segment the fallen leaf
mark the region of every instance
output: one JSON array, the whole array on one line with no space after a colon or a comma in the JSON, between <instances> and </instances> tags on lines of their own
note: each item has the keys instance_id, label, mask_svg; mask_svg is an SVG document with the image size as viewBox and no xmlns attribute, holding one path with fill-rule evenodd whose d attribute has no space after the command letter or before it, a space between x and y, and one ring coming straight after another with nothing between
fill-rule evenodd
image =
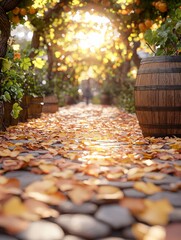
<instances>
[{"instance_id":1,"label":"fallen leaf","mask_svg":"<svg viewBox=\"0 0 181 240\"><path fill-rule=\"evenodd\" d=\"M138 198L132 198L124 197L120 202L121 206L127 208L134 214L139 213L144 211L146 206L145 207L144 199Z\"/></svg>"},{"instance_id":2,"label":"fallen leaf","mask_svg":"<svg viewBox=\"0 0 181 240\"><path fill-rule=\"evenodd\" d=\"M93 195L93 191L88 188L84 187L77 186L77 188L75 185L75 188L67 193L67 194L70 198L75 204L82 204L82 203L91 199Z\"/></svg>"},{"instance_id":3,"label":"fallen leaf","mask_svg":"<svg viewBox=\"0 0 181 240\"><path fill-rule=\"evenodd\" d=\"M38 201L34 199L28 199L26 200L25 200L24 204L29 211L35 214L36 214L42 218L54 217L54 218L59 216L59 215L58 211L57 211L46 204L42 202Z\"/></svg>"},{"instance_id":4,"label":"fallen leaf","mask_svg":"<svg viewBox=\"0 0 181 240\"><path fill-rule=\"evenodd\" d=\"M173 210L173 208L169 201L167 199L163 199L155 201L152 201L148 199L145 199L144 201L145 207L144 211L136 214L136 216L138 219L151 225L165 225L168 223L169 219L169 215Z\"/></svg>"},{"instance_id":5,"label":"fallen leaf","mask_svg":"<svg viewBox=\"0 0 181 240\"><path fill-rule=\"evenodd\" d=\"M122 191L117 187L106 185L104 186L99 186L97 190L97 194L96 198L99 199L115 200L118 199L118 200L123 198L124 195Z\"/></svg>"},{"instance_id":6,"label":"fallen leaf","mask_svg":"<svg viewBox=\"0 0 181 240\"><path fill-rule=\"evenodd\" d=\"M149 195L162 191L161 187L157 186L154 184L150 182L144 183L146 182L137 181L139 182L135 182L134 185L134 189L135 189L148 195Z\"/></svg>"},{"instance_id":7,"label":"fallen leaf","mask_svg":"<svg viewBox=\"0 0 181 240\"><path fill-rule=\"evenodd\" d=\"M14 216L6 216L0 215L0 226L5 229L6 229L7 232L11 234L17 234L25 230L25 228L26 230L29 224L29 221L24 220Z\"/></svg>"},{"instance_id":8,"label":"fallen leaf","mask_svg":"<svg viewBox=\"0 0 181 240\"><path fill-rule=\"evenodd\" d=\"M20 198L15 196L15 197L10 198L3 206L3 213L8 216L9 215L16 216L20 216L22 213L23 212L26 210L25 206L23 205L20 199Z\"/></svg>"},{"instance_id":9,"label":"fallen leaf","mask_svg":"<svg viewBox=\"0 0 181 240\"><path fill-rule=\"evenodd\" d=\"M40 164L39 167L42 171L44 173L48 173L59 172L60 171L59 168L52 164Z\"/></svg>"},{"instance_id":10,"label":"fallen leaf","mask_svg":"<svg viewBox=\"0 0 181 240\"><path fill-rule=\"evenodd\" d=\"M151 227L141 223L137 223L132 226L132 231L137 240L165 240L166 232L164 228L165 227L159 226L153 226Z\"/></svg>"}]
</instances>

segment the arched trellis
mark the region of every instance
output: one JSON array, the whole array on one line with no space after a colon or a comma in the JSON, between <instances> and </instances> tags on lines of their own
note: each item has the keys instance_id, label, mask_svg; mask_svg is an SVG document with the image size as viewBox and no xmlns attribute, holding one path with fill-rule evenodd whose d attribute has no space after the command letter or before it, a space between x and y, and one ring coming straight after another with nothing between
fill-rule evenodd
<instances>
[{"instance_id":1,"label":"arched trellis","mask_svg":"<svg viewBox=\"0 0 181 240\"><path fill-rule=\"evenodd\" d=\"M44 18L41 19L41 22L32 22L33 27L34 26L35 30L33 34L32 43L32 49L36 49L39 48L40 44L40 36L44 38L44 43L46 45L47 49L47 54L49 66L48 67L48 78L50 81L52 76L53 58L53 53L51 48L48 43L44 37L44 34L46 32L47 26L51 24L54 20L64 9L62 5L62 1L58 2L53 8L50 9L45 13ZM104 6L91 2L90 2L85 5L80 7L76 7L72 10L75 12L79 10L88 11L90 11L90 9L94 9L95 11L108 17L115 26L119 26L120 22L120 20L115 14L110 12L108 6L106 9ZM133 60L136 66L139 66L140 60L138 56L136 51L137 47L139 44L139 42L136 42L132 48L128 43L127 46L133 52L133 56L132 60ZM125 61L125 62L121 67L120 72L122 72L122 75L126 74L129 70L131 66L130 65L130 61ZM122 40L128 42L127 40L130 34L130 31L125 31L121 33L122 37ZM34 50L31 54L31 56L35 56ZM67 1L63 4L67 4L71 2L72 1Z\"/></svg>"},{"instance_id":2,"label":"arched trellis","mask_svg":"<svg viewBox=\"0 0 181 240\"><path fill-rule=\"evenodd\" d=\"M61 0L57 1L55 5L44 12L44 17L36 21L32 20L31 23L35 28L34 35L32 41L32 48L38 48L39 46L40 36L43 36L43 31L45 30L46 26L50 24L53 20L60 12L65 10L64 7L71 4L72 0ZM107 15L113 19L114 24L120 25L120 19L128 17L121 13L126 10L121 8L121 5L117 4L115 0L114 2L107 0L82 0L83 5L81 7L77 6L74 7L74 11L80 9L85 9L94 8L96 12L101 12L105 11ZM10 23L6 14L21 3L26 4L25 1L19 0L1 0L0 3L0 57L4 57L7 47L7 41L9 37L10 31ZM148 11L150 11L149 17L153 19L159 15L165 15L166 13L163 14L159 12L155 13L152 4L153 0L143 1L139 0L133 1L134 10L133 8L134 13L133 14L134 18L135 24L137 24L141 21L148 16ZM132 46L129 45L128 39L133 29L127 29L125 28L122 34L125 41L127 41L127 46L133 53L132 59L137 66L139 65L139 59L136 53L137 46L139 46L139 42L132 43ZM45 40L44 44L47 45L47 53L49 64L49 72L51 72L52 64L52 55L51 48L47 44ZM129 67L128 61L123 67L123 71ZM128 4L126 11L130 11ZM144 11L139 10L143 7ZM33 51L31 55L32 56L34 55ZM52 74L49 74L50 79ZM178 0L174 1L178 3ZM112 9L114 11L108 11ZM171 2L170 0L167 2Z\"/></svg>"}]
</instances>

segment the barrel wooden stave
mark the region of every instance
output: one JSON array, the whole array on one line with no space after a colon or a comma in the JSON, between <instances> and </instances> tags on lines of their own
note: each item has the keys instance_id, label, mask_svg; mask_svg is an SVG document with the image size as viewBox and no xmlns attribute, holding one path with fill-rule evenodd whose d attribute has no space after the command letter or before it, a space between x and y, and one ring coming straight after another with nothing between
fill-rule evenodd
<instances>
[{"instance_id":1,"label":"barrel wooden stave","mask_svg":"<svg viewBox=\"0 0 181 240\"><path fill-rule=\"evenodd\" d=\"M40 118L41 116L43 104L43 97L31 97L28 109L28 117L29 119L36 118Z\"/></svg>"},{"instance_id":2,"label":"barrel wooden stave","mask_svg":"<svg viewBox=\"0 0 181 240\"><path fill-rule=\"evenodd\" d=\"M53 113L57 112L59 108L58 103L58 98L56 96L52 95L48 96L45 96L44 99L44 103L42 112L43 111L45 113Z\"/></svg>"}]
</instances>

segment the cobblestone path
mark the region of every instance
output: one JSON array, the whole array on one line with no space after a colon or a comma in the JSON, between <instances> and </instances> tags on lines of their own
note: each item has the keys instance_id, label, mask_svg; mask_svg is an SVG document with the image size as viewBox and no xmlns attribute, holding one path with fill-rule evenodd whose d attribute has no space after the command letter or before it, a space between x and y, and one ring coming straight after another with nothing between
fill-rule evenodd
<instances>
[{"instance_id":1,"label":"cobblestone path","mask_svg":"<svg viewBox=\"0 0 181 240\"><path fill-rule=\"evenodd\" d=\"M22 123L15 127L11 127L5 132L0 134L0 240L80 240L84 239L109 240L181 240L181 138L143 138L135 115L130 114L113 107L79 104L74 106L60 108L60 111L54 114L42 114L42 118L30 120L26 123Z\"/></svg>"}]
</instances>

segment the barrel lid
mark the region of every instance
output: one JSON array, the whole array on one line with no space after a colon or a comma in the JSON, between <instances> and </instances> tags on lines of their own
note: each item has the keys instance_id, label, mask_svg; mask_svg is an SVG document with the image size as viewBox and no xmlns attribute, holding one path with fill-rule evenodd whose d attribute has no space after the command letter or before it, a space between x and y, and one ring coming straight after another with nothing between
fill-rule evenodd
<instances>
[{"instance_id":1,"label":"barrel lid","mask_svg":"<svg viewBox=\"0 0 181 240\"><path fill-rule=\"evenodd\" d=\"M141 61L141 64L147 63L160 62L181 62L181 55L177 56L156 56L143 58Z\"/></svg>"}]
</instances>

